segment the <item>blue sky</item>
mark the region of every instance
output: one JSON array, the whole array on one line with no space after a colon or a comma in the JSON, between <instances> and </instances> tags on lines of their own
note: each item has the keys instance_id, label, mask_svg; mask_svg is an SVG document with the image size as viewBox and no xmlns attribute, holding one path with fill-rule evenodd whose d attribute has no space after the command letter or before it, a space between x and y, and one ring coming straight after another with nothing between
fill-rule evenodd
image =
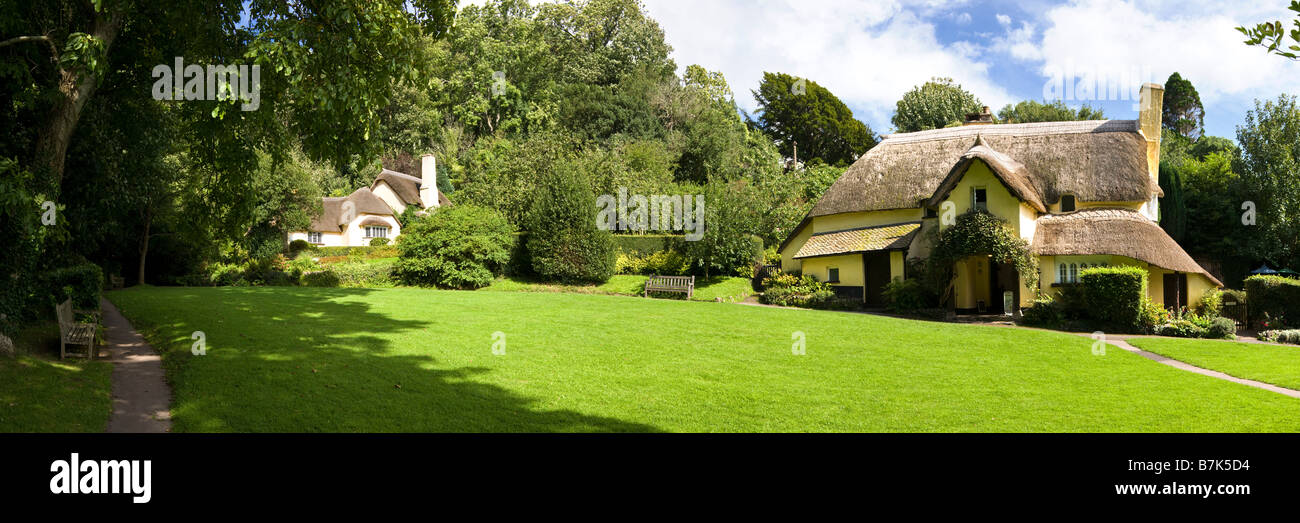
<instances>
[{"instance_id":1,"label":"blue sky","mask_svg":"<svg viewBox=\"0 0 1300 523\"><path fill-rule=\"evenodd\" d=\"M695 63L725 74L743 110L755 109L751 94L764 71L778 71L811 79L831 90L877 133L889 133L894 104L904 92L934 76L952 77L996 111L1008 102L1066 95L1064 89L1044 91L1050 79L1095 85L1104 91L1094 96L1078 91L1064 101L1073 107L1086 102L1103 109L1109 118L1130 119L1136 116L1135 102L1128 98L1144 82L1163 83L1174 70L1194 82L1205 106L1207 134L1231 137L1256 99L1272 99L1283 93L1300 94L1300 64L1244 45L1234 27L1266 20L1289 19L1284 0L1221 2L1186 0L1074 0L1063 2L1028 0L644 0L650 15L660 23L680 68Z\"/></svg>"}]
</instances>

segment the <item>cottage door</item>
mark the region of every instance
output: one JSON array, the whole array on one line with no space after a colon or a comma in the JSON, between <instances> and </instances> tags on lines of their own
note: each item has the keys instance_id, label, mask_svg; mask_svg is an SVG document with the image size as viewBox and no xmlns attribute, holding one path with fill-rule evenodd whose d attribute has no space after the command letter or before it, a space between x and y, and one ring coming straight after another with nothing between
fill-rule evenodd
<instances>
[{"instance_id":1,"label":"cottage door","mask_svg":"<svg viewBox=\"0 0 1300 523\"><path fill-rule=\"evenodd\" d=\"M1188 303L1188 290L1187 275L1184 273L1163 274L1164 301L1165 307L1170 310L1176 310L1187 307Z\"/></svg>"}]
</instances>

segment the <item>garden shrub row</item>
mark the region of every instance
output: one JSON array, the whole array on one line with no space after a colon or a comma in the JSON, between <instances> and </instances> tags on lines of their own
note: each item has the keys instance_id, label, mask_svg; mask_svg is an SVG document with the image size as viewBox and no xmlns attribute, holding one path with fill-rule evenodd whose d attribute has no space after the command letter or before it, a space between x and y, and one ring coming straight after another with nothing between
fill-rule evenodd
<instances>
[{"instance_id":1,"label":"garden shrub row","mask_svg":"<svg viewBox=\"0 0 1300 523\"><path fill-rule=\"evenodd\" d=\"M1277 343L1300 344L1300 329L1291 329L1289 330L1273 330L1261 331L1258 338L1262 341Z\"/></svg>"},{"instance_id":2,"label":"garden shrub row","mask_svg":"<svg viewBox=\"0 0 1300 523\"><path fill-rule=\"evenodd\" d=\"M679 251L684 237L680 235L658 234L615 234L613 237L617 251L625 254L644 257L661 251Z\"/></svg>"},{"instance_id":3,"label":"garden shrub row","mask_svg":"<svg viewBox=\"0 0 1300 523\"><path fill-rule=\"evenodd\" d=\"M1251 319L1256 322L1267 322L1270 327L1281 328L1297 324L1300 319L1300 280L1271 275L1255 275L1245 279L1245 286L1248 308Z\"/></svg>"},{"instance_id":4,"label":"garden shrub row","mask_svg":"<svg viewBox=\"0 0 1300 523\"><path fill-rule=\"evenodd\" d=\"M98 309L104 282L103 272L98 265L88 262L47 271L41 275L36 289L37 297L45 296L50 307L72 298L74 307L86 309Z\"/></svg>"}]
</instances>

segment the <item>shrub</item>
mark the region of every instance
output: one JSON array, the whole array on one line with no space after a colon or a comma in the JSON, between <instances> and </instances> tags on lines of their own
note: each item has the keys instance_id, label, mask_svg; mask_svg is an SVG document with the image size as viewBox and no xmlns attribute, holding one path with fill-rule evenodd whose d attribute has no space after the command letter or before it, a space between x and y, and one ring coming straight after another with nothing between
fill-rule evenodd
<instances>
[{"instance_id":1,"label":"shrub","mask_svg":"<svg viewBox=\"0 0 1300 523\"><path fill-rule=\"evenodd\" d=\"M1210 288L1193 305L1193 310L1198 314L1213 317L1219 316L1222 312L1223 296L1223 292L1216 288Z\"/></svg>"},{"instance_id":2,"label":"shrub","mask_svg":"<svg viewBox=\"0 0 1300 523\"><path fill-rule=\"evenodd\" d=\"M380 246L342 246L320 247L313 249L317 256L323 258L341 256L348 257L356 255L366 258L373 258L394 257L398 256L398 250L395 246L389 245L384 245Z\"/></svg>"},{"instance_id":3,"label":"shrub","mask_svg":"<svg viewBox=\"0 0 1300 523\"><path fill-rule=\"evenodd\" d=\"M533 272L541 279L568 283L581 282L604 283L614 274L616 253L612 234L597 227L595 198L587 182L579 177L574 169L562 167L542 175L534 192L527 219L527 249Z\"/></svg>"},{"instance_id":4,"label":"shrub","mask_svg":"<svg viewBox=\"0 0 1300 523\"><path fill-rule=\"evenodd\" d=\"M1158 326L1155 333L1159 335L1186 338L1200 338L1205 336L1207 329L1201 327L1190 321L1183 319L1177 319L1168 323Z\"/></svg>"},{"instance_id":5,"label":"shrub","mask_svg":"<svg viewBox=\"0 0 1300 523\"><path fill-rule=\"evenodd\" d=\"M392 272L405 283L465 289L479 288L488 285L504 268L509 259L516 238L511 227L503 215L492 209L470 205L459 205L441 209L424 219L418 220L399 237L397 244L400 257Z\"/></svg>"},{"instance_id":6,"label":"shrub","mask_svg":"<svg viewBox=\"0 0 1300 523\"><path fill-rule=\"evenodd\" d=\"M808 307L828 306L837 298L829 283L820 282L811 276L799 276L787 273L779 273L763 281L765 290L760 299L762 303L785 306Z\"/></svg>"},{"instance_id":7,"label":"shrub","mask_svg":"<svg viewBox=\"0 0 1300 523\"><path fill-rule=\"evenodd\" d=\"M886 309L892 312L908 313L924 308L926 304L926 291L917 279L893 279L885 285L882 294Z\"/></svg>"},{"instance_id":8,"label":"shrub","mask_svg":"<svg viewBox=\"0 0 1300 523\"><path fill-rule=\"evenodd\" d=\"M1147 294L1146 272L1141 268L1129 266L1117 266L1085 269L1080 276L1084 298L1090 316L1104 326L1125 331L1140 331L1142 327L1142 303Z\"/></svg>"},{"instance_id":9,"label":"shrub","mask_svg":"<svg viewBox=\"0 0 1300 523\"><path fill-rule=\"evenodd\" d=\"M1211 322L1210 328L1206 332L1207 337L1219 339L1236 339L1236 326L1232 320L1224 317L1216 317Z\"/></svg>"},{"instance_id":10,"label":"shrub","mask_svg":"<svg viewBox=\"0 0 1300 523\"><path fill-rule=\"evenodd\" d=\"M694 241L683 241L682 252L691 262L691 273L706 278L712 276L735 276L752 277L754 264L762 252L762 240L753 236L754 228L753 205L756 189L743 183L728 183L716 180L710 182L706 188L706 199L702 235Z\"/></svg>"},{"instance_id":11,"label":"shrub","mask_svg":"<svg viewBox=\"0 0 1300 523\"><path fill-rule=\"evenodd\" d=\"M305 273L302 275L301 280L302 285L313 287L338 287L340 283L339 277L331 270L322 270Z\"/></svg>"},{"instance_id":12,"label":"shrub","mask_svg":"<svg viewBox=\"0 0 1300 523\"><path fill-rule=\"evenodd\" d=\"M1266 317L1271 318L1278 324L1273 327L1286 327L1285 321L1289 320L1293 322L1300 318L1300 281L1273 275L1255 275L1245 279L1245 288L1247 295L1249 312L1253 320L1258 321Z\"/></svg>"},{"instance_id":13,"label":"shrub","mask_svg":"<svg viewBox=\"0 0 1300 523\"><path fill-rule=\"evenodd\" d=\"M1300 330L1275 330L1261 331L1258 338L1263 341L1279 343L1300 344Z\"/></svg>"},{"instance_id":14,"label":"shrub","mask_svg":"<svg viewBox=\"0 0 1300 523\"><path fill-rule=\"evenodd\" d=\"M391 261L376 261L374 262L333 264L330 269L338 278L338 285L344 287L385 287L394 285L393 272L395 263Z\"/></svg>"},{"instance_id":15,"label":"shrub","mask_svg":"<svg viewBox=\"0 0 1300 523\"><path fill-rule=\"evenodd\" d=\"M302 252L311 250L315 248L315 246L307 241L302 239L297 239L289 243L288 250L288 256L291 258L295 257Z\"/></svg>"},{"instance_id":16,"label":"shrub","mask_svg":"<svg viewBox=\"0 0 1300 523\"><path fill-rule=\"evenodd\" d=\"M376 247L380 247L388 245L390 242L389 238L378 237L372 238L369 242L369 246Z\"/></svg>"},{"instance_id":17,"label":"shrub","mask_svg":"<svg viewBox=\"0 0 1300 523\"><path fill-rule=\"evenodd\" d=\"M615 234L613 238L617 251L626 254L638 256L644 256L667 250L673 250L679 247L679 242L683 240L681 235L655 234Z\"/></svg>"},{"instance_id":18,"label":"shrub","mask_svg":"<svg viewBox=\"0 0 1300 523\"><path fill-rule=\"evenodd\" d=\"M1139 317L1139 327L1142 332L1150 333L1154 333L1157 327L1171 321L1171 314L1162 306L1144 296L1142 300Z\"/></svg>"},{"instance_id":19,"label":"shrub","mask_svg":"<svg viewBox=\"0 0 1300 523\"><path fill-rule=\"evenodd\" d=\"M1022 320L1026 325L1046 326L1050 327L1059 325L1065 320L1065 314L1062 305L1049 296L1042 296L1035 299L1030 307L1022 309Z\"/></svg>"},{"instance_id":20,"label":"shrub","mask_svg":"<svg viewBox=\"0 0 1300 523\"><path fill-rule=\"evenodd\" d=\"M685 275L688 273L690 264L688 259L683 255L674 251L660 251L642 258L642 274L665 275Z\"/></svg>"},{"instance_id":21,"label":"shrub","mask_svg":"<svg viewBox=\"0 0 1300 523\"><path fill-rule=\"evenodd\" d=\"M86 309L98 309L100 297L102 291L104 276L99 266L88 262L49 271L43 274L37 291L45 294L51 307L68 299L72 300L74 307Z\"/></svg>"}]
</instances>

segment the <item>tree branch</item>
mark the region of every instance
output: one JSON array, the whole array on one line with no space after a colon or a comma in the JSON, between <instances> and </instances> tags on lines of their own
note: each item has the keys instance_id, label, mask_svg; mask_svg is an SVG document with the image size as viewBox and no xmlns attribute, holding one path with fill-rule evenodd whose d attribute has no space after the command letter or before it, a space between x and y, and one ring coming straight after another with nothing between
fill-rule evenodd
<instances>
[{"instance_id":1,"label":"tree branch","mask_svg":"<svg viewBox=\"0 0 1300 523\"><path fill-rule=\"evenodd\" d=\"M48 45L52 54L52 60L57 63L59 56L58 50L53 41L49 36L42 35L40 36L24 36L14 37L0 42L0 48L20 43L43 41Z\"/></svg>"}]
</instances>

